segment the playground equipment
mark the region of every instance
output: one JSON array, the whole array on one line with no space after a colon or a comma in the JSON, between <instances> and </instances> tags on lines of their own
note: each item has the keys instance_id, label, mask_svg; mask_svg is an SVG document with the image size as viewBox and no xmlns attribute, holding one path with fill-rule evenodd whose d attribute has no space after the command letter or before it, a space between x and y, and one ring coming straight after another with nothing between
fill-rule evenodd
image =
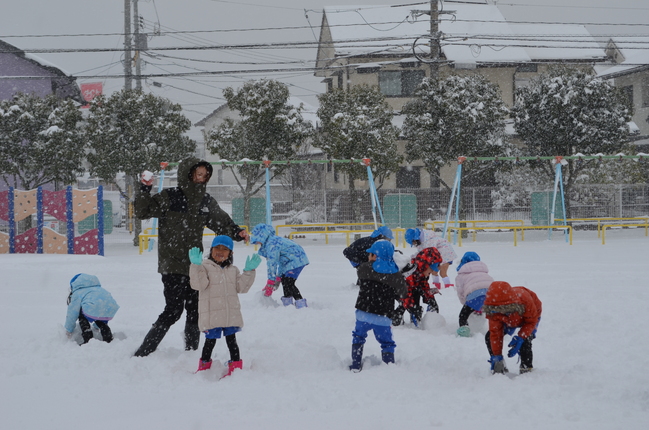
<instances>
[{"instance_id":1,"label":"playground equipment","mask_svg":"<svg viewBox=\"0 0 649 430\"><path fill-rule=\"evenodd\" d=\"M644 154L638 154L634 156L628 156L621 154L608 156L602 155L597 155L587 156L579 154L572 156L541 156L519 157L458 157L458 164L454 183L449 201L446 218L443 230L443 236L446 236L449 226L449 222L452 211L453 203L455 199L454 243L457 243L457 235L460 230L459 209L462 169L463 162L472 161L511 161L518 162L526 160L550 160L555 166L555 177L551 208L549 220L550 220L549 226L536 226L536 228L548 228L548 237L551 238L552 231L560 226L567 226L566 212L565 207L565 198L563 186L562 166L567 164L567 160L585 160L594 159L598 160L611 159L619 160L628 159L641 160L648 155ZM562 207L563 220L557 220L554 215L557 213L556 202L558 193L560 193L560 200ZM564 232L566 242L572 242L571 229L561 228ZM555 221L563 221L563 224L555 224Z\"/></svg>"},{"instance_id":2,"label":"playground equipment","mask_svg":"<svg viewBox=\"0 0 649 430\"><path fill-rule=\"evenodd\" d=\"M0 253L28 253L89 254L104 255L104 224L103 187L88 190L73 190L71 186L59 191L47 191L40 187L34 190L24 191L11 189L0 192L0 218L8 222L8 234L0 231ZM92 228L75 238L75 226L78 231L78 224L90 217L96 217L96 228ZM16 223L34 215L36 216L36 225L21 234L17 234ZM66 233L61 235L56 230L59 224L64 222ZM56 219L46 227L45 218L46 214Z\"/></svg>"}]
</instances>

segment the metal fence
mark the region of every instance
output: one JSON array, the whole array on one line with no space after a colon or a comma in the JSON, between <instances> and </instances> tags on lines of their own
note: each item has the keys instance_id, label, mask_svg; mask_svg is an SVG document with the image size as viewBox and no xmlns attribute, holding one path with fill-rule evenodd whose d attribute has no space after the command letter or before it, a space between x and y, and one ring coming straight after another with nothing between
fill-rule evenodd
<instances>
[{"instance_id":1,"label":"metal fence","mask_svg":"<svg viewBox=\"0 0 649 430\"><path fill-rule=\"evenodd\" d=\"M290 219L314 223L334 223L367 222L373 220L369 190L356 190L354 203L349 190L293 190L283 187L271 187L271 196L273 220L278 221ZM611 217L633 217L649 215L649 185L579 185L573 187L566 199L570 218ZM533 202L533 193L552 193L552 189L526 189L487 187L461 188L461 197L460 204L462 219L473 220L522 219L531 224L534 209ZM386 208L384 204L387 196L410 196L412 201L416 202L416 224L420 226L427 220L445 219L449 204L450 191L441 189L379 189L378 194L385 216ZM234 199L242 197L236 187L211 187L209 191L221 204L227 207ZM360 211L360 219L354 219L352 203L358 204ZM263 188L258 197L265 197ZM455 203L451 209L454 216Z\"/></svg>"}]
</instances>

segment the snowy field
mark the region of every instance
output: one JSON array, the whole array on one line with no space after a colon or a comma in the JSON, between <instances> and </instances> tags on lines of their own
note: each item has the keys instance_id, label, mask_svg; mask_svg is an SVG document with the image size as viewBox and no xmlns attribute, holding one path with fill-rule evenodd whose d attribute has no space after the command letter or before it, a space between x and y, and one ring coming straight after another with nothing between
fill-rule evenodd
<instances>
[{"instance_id":1,"label":"snowy field","mask_svg":"<svg viewBox=\"0 0 649 430\"><path fill-rule=\"evenodd\" d=\"M439 299L440 315L427 315L423 330L406 325L394 329L396 365L381 365L379 345L370 333L365 349L365 367L360 374L349 373L351 334L354 324L355 272L341 254L345 241L300 239L311 261L297 282L310 307L300 310L278 306L280 293L273 294L274 304L262 301L260 289L265 285L265 260L250 293L240 296L245 327L237 336L245 369L219 381L221 364L230 358L223 339L216 344L213 369L194 375L201 351L184 352L181 334L184 322L174 325L156 352L145 358L131 357L164 305L156 251L139 254L137 248L127 244L107 244L106 256L0 255L0 428L4 430L92 428L96 430L121 429L191 430L204 429L478 429L646 429L649 425L649 240L641 230L609 232L604 246L594 231L576 233L572 247L557 232L551 241L542 235L529 235L514 248L510 233L496 241L465 242L458 255L470 250L479 253L494 278L535 290L543 304L543 316L534 345L534 373L513 377L490 374L484 335L487 321L475 317L471 322L474 336L462 339L455 334L460 304L454 291L445 289ZM122 307L110 325L117 338L111 345L95 340L81 347L65 336L63 326L70 278L81 271L96 275ZM241 268L254 246L235 245L235 265ZM518 374L516 359L506 359L509 369Z\"/></svg>"}]
</instances>

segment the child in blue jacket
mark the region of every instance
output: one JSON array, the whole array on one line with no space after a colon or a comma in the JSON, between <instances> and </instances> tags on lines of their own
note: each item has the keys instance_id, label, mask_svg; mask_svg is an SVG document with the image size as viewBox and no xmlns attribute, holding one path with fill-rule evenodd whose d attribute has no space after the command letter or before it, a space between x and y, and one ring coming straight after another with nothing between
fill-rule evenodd
<instances>
[{"instance_id":1,"label":"child in blue jacket","mask_svg":"<svg viewBox=\"0 0 649 430\"><path fill-rule=\"evenodd\" d=\"M70 282L70 293L68 297L68 302L67 315L65 325L68 337L71 337L76 325L78 319L83 340L82 345L90 341L93 337L93 333L91 327L91 323L95 323L101 334L103 341L110 343L113 339L113 335L107 323L113 318L119 308L119 306L109 292L102 288L97 276L81 273L74 276Z\"/></svg>"},{"instance_id":2,"label":"child in blue jacket","mask_svg":"<svg viewBox=\"0 0 649 430\"><path fill-rule=\"evenodd\" d=\"M270 297L275 290L282 284L284 295L281 299L284 306L295 304L297 309L307 307L307 302L295 284L298 277L305 266L310 263L303 248L293 241L276 235L273 226L266 224L258 224L251 232L250 242L261 245L258 254L267 259L267 266L268 280L263 290L266 297Z\"/></svg>"}]
</instances>

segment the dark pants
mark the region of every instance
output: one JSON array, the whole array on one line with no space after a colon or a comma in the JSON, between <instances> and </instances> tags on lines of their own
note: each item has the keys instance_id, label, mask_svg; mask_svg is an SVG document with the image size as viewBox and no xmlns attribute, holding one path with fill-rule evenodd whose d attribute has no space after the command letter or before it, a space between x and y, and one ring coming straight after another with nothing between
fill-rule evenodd
<instances>
[{"instance_id":1,"label":"dark pants","mask_svg":"<svg viewBox=\"0 0 649 430\"><path fill-rule=\"evenodd\" d=\"M80 327L83 340L82 344L86 344L91 339L94 337L92 331L91 324L81 311L78 319ZM103 341L109 343L113 340L113 336L112 332L107 323L108 322L103 321L95 320L96 325L100 331Z\"/></svg>"},{"instance_id":2,"label":"dark pants","mask_svg":"<svg viewBox=\"0 0 649 430\"><path fill-rule=\"evenodd\" d=\"M532 340L536 337L533 335L526 339L525 339L519 351L520 361L520 369L529 369L533 368L533 363ZM490 340L490 331L487 331L485 338L486 345L488 349L489 354L493 356Z\"/></svg>"},{"instance_id":3,"label":"dark pants","mask_svg":"<svg viewBox=\"0 0 649 430\"><path fill-rule=\"evenodd\" d=\"M465 304L462 308L459 315L459 325L460 327L464 326L468 326L468 320L469 316L475 311L473 309Z\"/></svg>"},{"instance_id":4,"label":"dark pants","mask_svg":"<svg viewBox=\"0 0 649 430\"><path fill-rule=\"evenodd\" d=\"M230 353L230 361L235 362L240 360L240 353L235 334L225 336L226 343ZM201 359L203 362L207 362L211 360L212 353L214 348L216 344L217 339L206 338L204 346L202 352Z\"/></svg>"},{"instance_id":5,"label":"dark pants","mask_svg":"<svg viewBox=\"0 0 649 430\"><path fill-rule=\"evenodd\" d=\"M291 277L281 276L281 281L283 289L284 297L292 297L296 300L300 300L303 298L299 290L295 285L296 279Z\"/></svg>"},{"instance_id":6,"label":"dark pants","mask_svg":"<svg viewBox=\"0 0 649 430\"><path fill-rule=\"evenodd\" d=\"M200 338L200 332L198 328L198 291L191 289L188 276L177 274L162 274L162 281L164 286L165 308L147 334L140 348L136 351L135 356L146 356L155 351L171 326L179 320L184 310L186 311L185 336L185 350L194 350L198 349Z\"/></svg>"}]
</instances>

